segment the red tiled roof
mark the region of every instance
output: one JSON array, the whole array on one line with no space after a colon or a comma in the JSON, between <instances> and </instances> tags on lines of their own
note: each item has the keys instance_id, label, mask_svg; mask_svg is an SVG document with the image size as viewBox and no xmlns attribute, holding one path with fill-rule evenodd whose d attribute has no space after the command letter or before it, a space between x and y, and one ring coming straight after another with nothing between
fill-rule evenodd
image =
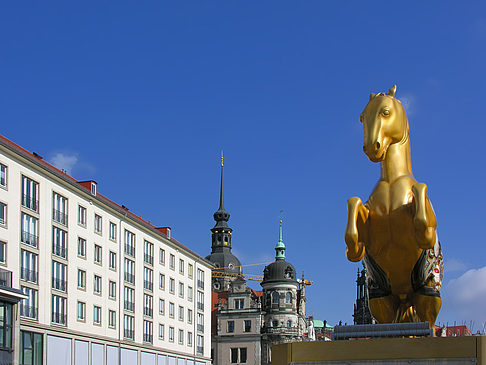
<instances>
[{"instance_id":1,"label":"red tiled roof","mask_svg":"<svg viewBox=\"0 0 486 365\"><path fill-rule=\"evenodd\" d=\"M212 291L211 294L211 334L213 335L217 335L217 316L218 304L227 302L228 296L228 292L226 291Z\"/></svg>"},{"instance_id":2,"label":"red tiled roof","mask_svg":"<svg viewBox=\"0 0 486 365\"><path fill-rule=\"evenodd\" d=\"M257 291L253 289L251 289L253 294L257 297L259 297L263 296L263 291Z\"/></svg>"}]
</instances>

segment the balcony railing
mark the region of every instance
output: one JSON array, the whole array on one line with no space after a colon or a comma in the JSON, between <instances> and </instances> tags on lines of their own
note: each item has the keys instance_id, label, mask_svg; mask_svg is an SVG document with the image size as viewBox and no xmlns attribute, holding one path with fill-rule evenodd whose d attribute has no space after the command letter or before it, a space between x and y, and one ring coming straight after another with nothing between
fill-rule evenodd
<instances>
[{"instance_id":1,"label":"balcony railing","mask_svg":"<svg viewBox=\"0 0 486 365\"><path fill-rule=\"evenodd\" d=\"M54 220L66 226L68 225L68 215L54 208L53 209L53 220Z\"/></svg>"},{"instance_id":2,"label":"balcony railing","mask_svg":"<svg viewBox=\"0 0 486 365\"><path fill-rule=\"evenodd\" d=\"M32 246L37 248L38 246L38 236L29 232L23 231L21 233L21 242Z\"/></svg>"},{"instance_id":3,"label":"balcony railing","mask_svg":"<svg viewBox=\"0 0 486 365\"><path fill-rule=\"evenodd\" d=\"M125 281L134 285L135 283L135 276L134 274L126 273L125 271L124 277Z\"/></svg>"},{"instance_id":4,"label":"balcony railing","mask_svg":"<svg viewBox=\"0 0 486 365\"><path fill-rule=\"evenodd\" d=\"M125 299L124 304L124 309L129 311L134 312L135 310L135 303L130 301L126 301Z\"/></svg>"},{"instance_id":5,"label":"balcony railing","mask_svg":"<svg viewBox=\"0 0 486 365\"><path fill-rule=\"evenodd\" d=\"M55 312L53 312L52 315L52 322L57 324L66 325L66 318L67 318L66 314Z\"/></svg>"},{"instance_id":6,"label":"balcony railing","mask_svg":"<svg viewBox=\"0 0 486 365\"><path fill-rule=\"evenodd\" d=\"M127 339L132 339L133 341L134 337L134 331L132 330L125 329L124 332L124 337Z\"/></svg>"},{"instance_id":7,"label":"balcony railing","mask_svg":"<svg viewBox=\"0 0 486 365\"><path fill-rule=\"evenodd\" d=\"M261 331L262 333L273 334L281 334L298 335L299 331L297 327L262 327Z\"/></svg>"},{"instance_id":8,"label":"balcony railing","mask_svg":"<svg viewBox=\"0 0 486 365\"><path fill-rule=\"evenodd\" d=\"M151 291L153 291L153 285L152 281L144 280L144 289Z\"/></svg>"},{"instance_id":9,"label":"balcony railing","mask_svg":"<svg viewBox=\"0 0 486 365\"><path fill-rule=\"evenodd\" d=\"M197 353L199 354L203 354L204 350L204 347L202 346L197 346Z\"/></svg>"},{"instance_id":10,"label":"balcony railing","mask_svg":"<svg viewBox=\"0 0 486 365\"><path fill-rule=\"evenodd\" d=\"M135 257L135 246L131 245L125 244L125 253L130 256Z\"/></svg>"},{"instance_id":11,"label":"balcony railing","mask_svg":"<svg viewBox=\"0 0 486 365\"><path fill-rule=\"evenodd\" d=\"M154 259L152 255L146 254L144 254L144 259L145 263L150 264L148 265L153 265L153 259Z\"/></svg>"},{"instance_id":12,"label":"balcony railing","mask_svg":"<svg viewBox=\"0 0 486 365\"><path fill-rule=\"evenodd\" d=\"M36 319L37 317L37 309L36 307L23 305L21 303L20 308L20 315L24 317Z\"/></svg>"},{"instance_id":13,"label":"balcony railing","mask_svg":"<svg viewBox=\"0 0 486 365\"><path fill-rule=\"evenodd\" d=\"M56 278L52 278L52 288L55 289L62 291L66 291L67 281L65 280L60 279Z\"/></svg>"},{"instance_id":14,"label":"balcony railing","mask_svg":"<svg viewBox=\"0 0 486 365\"><path fill-rule=\"evenodd\" d=\"M37 272L33 270L26 268L21 267L21 279L23 280L32 282L37 283Z\"/></svg>"},{"instance_id":15,"label":"balcony railing","mask_svg":"<svg viewBox=\"0 0 486 365\"><path fill-rule=\"evenodd\" d=\"M22 204L23 206L32 210L36 212L38 212L38 206L39 208L38 201L27 195L23 195L22 198Z\"/></svg>"},{"instance_id":16,"label":"balcony railing","mask_svg":"<svg viewBox=\"0 0 486 365\"><path fill-rule=\"evenodd\" d=\"M12 272L7 270L1 269L0 267L0 286L12 288Z\"/></svg>"},{"instance_id":17,"label":"balcony railing","mask_svg":"<svg viewBox=\"0 0 486 365\"><path fill-rule=\"evenodd\" d=\"M61 245L55 244L53 244L53 249L52 247L53 253L54 255L67 259L67 251L66 247Z\"/></svg>"},{"instance_id":18,"label":"balcony railing","mask_svg":"<svg viewBox=\"0 0 486 365\"><path fill-rule=\"evenodd\" d=\"M204 289L204 281L200 280L197 280L197 285L199 289Z\"/></svg>"},{"instance_id":19,"label":"balcony railing","mask_svg":"<svg viewBox=\"0 0 486 365\"><path fill-rule=\"evenodd\" d=\"M154 316L153 315L153 309L148 307L144 307L144 315L150 317Z\"/></svg>"},{"instance_id":20,"label":"balcony railing","mask_svg":"<svg viewBox=\"0 0 486 365\"><path fill-rule=\"evenodd\" d=\"M149 334L144 334L143 337L143 341L147 343L152 343L153 341L153 335Z\"/></svg>"},{"instance_id":21,"label":"balcony railing","mask_svg":"<svg viewBox=\"0 0 486 365\"><path fill-rule=\"evenodd\" d=\"M204 304L200 302L198 302L197 305L197 309L200 311L204 311Z\"/></svg>"},{"instance_id":22,"label":"balcony railing","mask_svg":"<svg viewBox=\"0 0 486 365\"><path fill-rule=\"evenodd\" d=\"M204 325L200 324L198 324L197 327L197 331L203 333L204 331Z\"/></svg>"}]
</instances>

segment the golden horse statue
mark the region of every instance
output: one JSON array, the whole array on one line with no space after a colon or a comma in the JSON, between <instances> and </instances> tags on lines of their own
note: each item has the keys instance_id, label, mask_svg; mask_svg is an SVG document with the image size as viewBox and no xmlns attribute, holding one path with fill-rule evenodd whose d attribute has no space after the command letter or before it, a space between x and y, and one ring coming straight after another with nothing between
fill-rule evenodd
<instances>
[{"instance_id":1,"label":"golden horse statue","mask_svg":"<svg viewBox=\"0 0 486 365\"><path fill-rule=\"evenodd\" d=\"M360 116L364 132L364 143L363 150L372 162L381 162L381 176L367 202L363 204L359 197L350 198L347 203L348 219L345 233L346 253L348 260L355 262L363 259L367 270L369 302L370 312L379 323L390 323L428 321L432 329L441 306L440 291L443 273L443 262L440 244L437 237L435 213L428 198L426 185L415 180L412 173L410 153L409 126L405 111L400 101L395 98L396 84L386 93L371 94L367 105Z\"/></svg>"}]
</instances>

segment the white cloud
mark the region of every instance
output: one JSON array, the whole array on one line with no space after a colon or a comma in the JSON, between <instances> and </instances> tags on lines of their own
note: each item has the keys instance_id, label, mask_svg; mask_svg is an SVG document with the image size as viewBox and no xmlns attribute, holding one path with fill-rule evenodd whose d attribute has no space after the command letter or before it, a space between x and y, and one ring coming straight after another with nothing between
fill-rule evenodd
<instances>
[{"instance_id":1,"label":"white cloud","mask_svg":"<svg viewBox=\"0 0 486 365\"><path fill-rule=\"evenodd\" d=\"M473 321L478 325L486 322L486 312L485 308L486 298L486 266L481 268L469 270L459 277L450 281L445 287L443 291L443 301L448 310L452 311L457 316L457 320Z\"/></svg>"},{"instance_id":2,"label":"white cloud","mask_svg":"<svg viewBox=\"0 0 486 365\"><path fill-rule=\"evenodd\" d=\"M401 102L406 112L407 116L413 115L415 111L416 107L416 99L414 95L410 94L405 94L407 95L399 96L398 98Z\"/></svg>"},{"instance_id":3,"label":"white cloud","mask_svg":"<svg viewBox=\"0 0 486 365\"><path fill-rule=\"evenodd\" d=\"M72 154L56 153L50 160L54 166L55 166L59 169L63 169L69 174L71 174L73 169L78 162L78 158L77 154Z\"/></svg>"}]
</instances>

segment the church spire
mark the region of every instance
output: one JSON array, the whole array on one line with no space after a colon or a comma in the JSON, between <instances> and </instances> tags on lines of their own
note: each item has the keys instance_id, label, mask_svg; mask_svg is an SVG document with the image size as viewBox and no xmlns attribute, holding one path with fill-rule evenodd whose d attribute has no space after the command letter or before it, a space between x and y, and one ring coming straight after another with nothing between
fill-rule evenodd
<instances>
[{"instance_id":1,"label":"church spire","mask_svg":"<svg viewBox=\"0 0 486 365\"><path fill-rule=\"evenodd\" d=\"M282 220L280 220L279 235L279 239L277 244L275 248L276 252L276 260L284 260L285 258L285 249L286 249L283 241L282 226Z\"/></svg>"},{"instance_id":2,"label":"church spire","mask_svg":"<svg viewBox=\"0 0 486 365\"><path fill-rule=\"evenodd\" d=\"M224 203L223 186L223 170L225 157L224 159L223 155L223 151L221 151L221 174L220 193L220 202L218 211L219 210L224 210Z\"/></svg>"},{"instance_id":3,"label":"church spire","mask_svg":"<svg viewBox=\"0 0 486 365\"><path fill-rule=\"evenodd\" d=\"M214 213L213 217L216 222L216 224L214 228L224 228L229 229L227 222L230 218L230 214L225 210L224 206L223 183L223 165L224 167L223 161L225 160L222 152L221 157L221 174L220 197L220 201L218 210Z\"/></svg>"}]
</instances>

